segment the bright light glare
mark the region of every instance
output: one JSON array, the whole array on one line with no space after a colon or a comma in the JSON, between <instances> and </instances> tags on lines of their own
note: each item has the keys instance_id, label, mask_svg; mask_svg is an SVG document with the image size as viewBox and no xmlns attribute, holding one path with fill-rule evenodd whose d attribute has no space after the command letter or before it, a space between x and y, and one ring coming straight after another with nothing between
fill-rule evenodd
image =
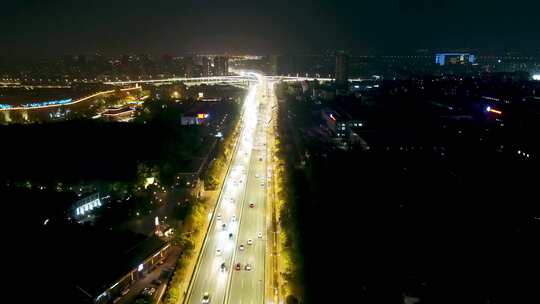
<instances>
[{"instance_id":1,"label":"bright light glare","mask_svg":"<svg viewBox=\"0 0 540 304\"><path fill-rule=\"evenodd\" d=\"M233 240L230 240L226 242L224 246L225 250L225 252L230 253L234 248L234 237ZM228 235L227 233L227 237L228 239Z\"/></svg>"},{"instance_id":2,"label":"bright light glare","mask_svg":"<svg viewBox=\"0 0 540 304\"><path fill-rule=\"evenodd\" d=\"M494 109L490 108L488 111L492 113L498 114L499 115L503 113L499 110Z\"/></svg>"},{"instance_id":3,"label":"bright light glare","mask_svg":"<svg viewBox=\"0 0 540 304\"><path fill-rule=\"evenodd\" d=\"M540 74L535 74L532 76L533 80L540 81Z\"/></svg>"}]
</instances>

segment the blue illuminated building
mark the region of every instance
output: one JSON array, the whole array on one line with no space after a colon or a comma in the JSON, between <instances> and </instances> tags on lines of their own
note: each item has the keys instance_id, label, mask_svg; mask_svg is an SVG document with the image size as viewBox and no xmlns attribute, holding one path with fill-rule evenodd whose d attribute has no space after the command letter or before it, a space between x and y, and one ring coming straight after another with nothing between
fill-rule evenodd
<instances>
[{"instance_id":1,"label":"blue illuminated building","mask_svg":"<svg viewBox=\"0 0 540 304\"><path fill-rule=\"evenodd\" d=\"M454 59L455 63L467 63L474 64L476 61L476 56L472 54L468 53L437 53L435 57L435 63L441 66L442 66L446 65L448 57L449 58Z\"/></svg>"}]
</instances>

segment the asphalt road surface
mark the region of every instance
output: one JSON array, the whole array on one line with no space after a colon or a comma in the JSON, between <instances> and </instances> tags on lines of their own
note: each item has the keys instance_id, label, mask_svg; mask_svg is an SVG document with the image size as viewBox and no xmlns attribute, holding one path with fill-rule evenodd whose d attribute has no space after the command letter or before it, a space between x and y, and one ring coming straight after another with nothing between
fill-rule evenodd
<instances>
[{"instance_id":1,"label":"asphalt road surface","mask_svg":"<svg viewBox=\"0 0 540 304\"><path fill-rule=\"evenodd\" d=\"M265 218L266 176L266 139L265 120L261 118L261 109L266 109L265 105L259 106L265 100L266 82L261 78L261 82L251 87L244 104L240 138L216 208L215 214L210 215L212 219L200 259L195 271L193 281L188 292L187 303L201 303L205 293L209 294L211 303L264 303L264 280L266 243ZM241 264L241 270L235 270L237 262ZM252 270L246 270L246 264L251 264ZM252 245L248 244L248 239L252 239ZM239 249L242 244L244 249ZM224 263L225 268L220 267ZM259 232L263 235L258 237Z\"/></svg>"},{"instance_id":2,"label":"asphalt road surface","mask_svg":"<svg viewBox=\"0 0 540 304\"><path fill-rule=\"evenodd\" d=\"M266 160L266 120L267 104L264 95L266 91L266 82L262 82L256 96L260 103L258 120L255 132L255 138L250 162L248 179L241 224L238 236L238 242L244 245L245 249L241 251L237 245L235 263L240 263L243 268L239 271L233 271L230 282L229 291L226 303L247 304L263 303L265 287L265 266L266 238L265 223L267 175ZM244 268L247 264L251 265L251 271ZM252 240L252 245L248 245L248 240ZM254 203L254 207L249 206Z\"/></svg>"}]
</instances>

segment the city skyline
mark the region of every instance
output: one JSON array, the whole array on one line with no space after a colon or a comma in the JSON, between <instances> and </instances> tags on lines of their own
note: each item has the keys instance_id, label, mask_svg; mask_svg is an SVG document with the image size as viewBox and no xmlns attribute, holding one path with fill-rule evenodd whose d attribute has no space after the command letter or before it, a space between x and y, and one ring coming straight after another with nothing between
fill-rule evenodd
<instances>
[{"instance_id":1,"label":"city skyline","mask_svg":"<svg viewBox=\"0 0 540 304\"><path fill-rule=\"evenodd\" d=\"M5 0L0 11L0 134L4 148L0 150L0 190L6 253L13 266L8 268L7 297L23 303L128 304L310 304L326 303L401 304L464 303L468 304L539 303L540 210L535 199L540 155L540 42L538 38L540 2L529 0L502 1L430 0L303 0L292 1L126 0Z\"/></svg>"},{"instance_id":2,"label":"city skyline","mask_svg":"<svg viewBox=\"0 0 540 304\"><path fill-rule=\"evenodd\" d=\"M432 3L425 1L365 1L357 4L352 1L297 1L293 4L281 1L251 3L246 1L221 2L209 4L199 1L116 1L112 4L104 1L78 2L59 0L45 2L28 0L24 1L8 1L0 14L0 26L11 29L0 37L0 56L7 58L36 57L49 57L66 53L88 53L97 52L109 55L128 53L170 54L199 53L247 53L266 54L290 52L319 52L330 49L344 49L363 54L372 52L401 53L415 49L496 48L538 51L540 44L534 37L540 22L533 14L540 9L539 4L524 0L516 0L510 7L499 0L488 4L460 1L439 1Z\"/></svg>"}]
</instances>

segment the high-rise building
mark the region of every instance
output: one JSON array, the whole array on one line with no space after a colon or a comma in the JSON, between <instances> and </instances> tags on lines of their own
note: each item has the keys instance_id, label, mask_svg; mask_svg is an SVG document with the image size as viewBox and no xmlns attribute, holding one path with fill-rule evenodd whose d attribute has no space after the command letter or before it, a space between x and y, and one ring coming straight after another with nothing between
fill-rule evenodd
<instances>
[{"instance_id":1,"label":"high-rise building","mask_svg":"<svg viewBox=\"0 0 540 304\"><path fill-rule=\"evenodd\" d=\"M204 56L202 58L202 75L203 77L207 77L212 76L212 69L210 61L208 57Z\"/></svg>"},{"instance_id":2,"label":"high-rise building","mask_svg":"<svg viewBox=\"0 0 540 304\"><path fill-rule=\"evenodd\" d=\"M343 86L347 84L348 82L348 55L343 52L338 52L336 55L335 77L336 82L338 85Z\"/></svg>"},{"instance_id":3,"label":"high-rise building","mask_svg":"<svg viewBox=\"0 0 540 304\"><path fill-rule=\"evenodd\" d=\"M278 75L278 66L279 56L277 55L271 55L269 58L269 74L272 75Z\"/></svg>"},{"instance_id":4,"label":"high-rise building","mask_svg":"<svg viewBox=\"0 0 540 304\"><path fill-rule=\"evenodd\" d=\"M222 56L218 56L214 58L214 66L215 76L228 76L228 57Z\"/></svg>"},{"instance_id":5,"label":"high-rise building","mask_svg":"<svg viewBox=\"0 0 540 304\"><path fill-rule=\"evenodd\" d=\"M189 56L188 57L184 57L183 62L184 67L185 77L193 77L194 75L194 62L193 57Z\"/></svg>"},{"instance_id":6,"label":"high-rise building","mask_svg":"<svg viewBox=\"0 0 540 304\"><path fill-rule=\"evenodd\" d=\"M299 69L296 68L295 61L295 56L288 54L282 55L275 55L271 56L270 61L270 71L272 75L294 75L300 73Z\"/></svg>"}]
</instances>

